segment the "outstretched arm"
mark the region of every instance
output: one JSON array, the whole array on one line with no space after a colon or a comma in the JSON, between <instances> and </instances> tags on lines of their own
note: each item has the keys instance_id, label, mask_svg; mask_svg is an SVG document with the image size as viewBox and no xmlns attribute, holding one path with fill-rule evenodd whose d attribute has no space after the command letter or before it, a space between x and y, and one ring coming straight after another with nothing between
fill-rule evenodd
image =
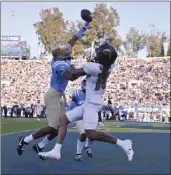
<instances>
[{"instance_id":1,"label":"outstretched arm","mask_svg":"<svg viewBox=\"0 0 171 175\"><path fill-rule=\"evenodd\" d=\"M82 68L76 69L72 69L69 71L65 71L63 74L66 79L73 81L77 79L82 76L89 75L93 76L97 76L97 72L95 68L93 63L89 63L85 64Z\"/></svg>"},{"instance_id":2,"label":"outstretched arm","mask_svg":"<svg viewBox=\"0 0 171 175\"><path fill-rule=\"evenodd\" d=\"M63 74L66 79L73 81L77 79L81 76L85 76L86 74L83 69L84 68L79 68L81 69L73 69L70 71L65 71L64 74Z\"/></svg>"},{"instance_id":3,"label":"outstretched arm","mask_svg":"<svg viewBox=\"0 0 171 175\"><path fill-rule=\"evenodd\" d=\"M75 35L74 35L71 40L68 41L68 42L71 46L72 48L74 46L79 38Z\"/></svg>"},{"instance_id":4,"label":"outstretched arm","mask_svg":"<svg viewBox=\"0 0 171 175\"><path fill-rule=\"evenodd\" d=\"M86 22L84 26L72 37L72 39L67 42L71 45L72 48L74 45L75 45L78 39L82 38L82 37L84 33L89 27L89 24L91 23Z\"/></svg>"}]
</instances>

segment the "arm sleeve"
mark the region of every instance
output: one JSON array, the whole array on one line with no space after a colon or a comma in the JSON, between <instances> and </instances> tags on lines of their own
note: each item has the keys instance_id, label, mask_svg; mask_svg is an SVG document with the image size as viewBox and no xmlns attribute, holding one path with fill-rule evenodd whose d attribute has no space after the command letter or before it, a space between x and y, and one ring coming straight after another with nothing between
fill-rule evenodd
<instances>
[{"instance_id":1,"label":"arm sleeve","mask_svg":"<svg viewBox=\"0 0 171 175\"><path fill-rule=\"evenodd\" d=\"M84 26L75 34L78 38L82 38L84 33L87 29L88 28L90 23L86 22Z\"/></svg>"}]
</instances>

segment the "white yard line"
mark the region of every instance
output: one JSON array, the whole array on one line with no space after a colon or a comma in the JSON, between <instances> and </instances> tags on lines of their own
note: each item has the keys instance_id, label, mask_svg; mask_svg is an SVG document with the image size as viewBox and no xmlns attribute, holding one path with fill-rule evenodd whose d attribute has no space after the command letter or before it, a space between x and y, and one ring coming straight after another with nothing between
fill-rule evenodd
<instances>
[{"instance_id":1,"label":"white yard line","mask_svg":"<svg viewBox=\"0 0 171 175\"><path fill-rule=\"evenodd\" d=\"M24 133L24 132L34 131L38 129L33 129L33 130L24 130L24 131L19 131L20 132L8 133L8 134L1 134L1 136L7 136L7 135L17 134L17 133ZM39 129L39 128L38 128Z\"/></svg>"}]
</instances>

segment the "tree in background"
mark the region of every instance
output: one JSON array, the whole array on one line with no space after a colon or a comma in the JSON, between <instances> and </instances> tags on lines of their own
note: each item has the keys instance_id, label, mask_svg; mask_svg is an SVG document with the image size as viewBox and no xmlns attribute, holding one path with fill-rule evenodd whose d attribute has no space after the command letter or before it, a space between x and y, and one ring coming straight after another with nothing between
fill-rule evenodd
<instances>
[{"instance_id":1,"label":"tree in background","mask_svg":"<svg viewBox=\"0 0 171 175\"><path fill-rule=\"evenodd\" d=\"M135 29L135 27L134 27L130 28L130 29L127 35L126 34L126 38L124 42L123 40L123 44L126 54L126 56L131 57L132 57L136 58L138 54L139 51L143 49L144 49L145 45L146 45L145 42L145 36L143 32L139 32L141 31Z\"/></svg>"},{"instance_id":2,"label":"tree in background","mask_svg":"<svg viewBox=\"0 0 171 175\"><path fill-rule=\"evenodd\" d=\"M41 21L37 22L34 25L35 30L36 28L36 33L38 36L39 41L45 46L45 50L49 53L51 52L51 48L53 43L58 40L68 40L76 33L77 29L83 25L79 22L75 23L74 22L66 21L65 20L62 13L60 12L58 8L53 8L51 9L45 9L40 12ZM82 40L77 42L73 49L73 53L76 55L85 53L84 48L90 47L93 40L103 37L105 31L106 32L107 32L112 42L118 51L120 48L121 42L121 38L119 37L117 32L116 27L119 26L119 17L117 12L112 6L108 9L106 4L97 4L94 10L93 15L94 18L91 25L93 29L86 31L85 36Z\"/></svg>"},{"instance_id":3,"label":"tree in background","mask_svg":"<svg viewBox=\"0 0 171 175\"><path fill-rule=\"evenodd\" d=\"M116 10L112 7L108 8L106 4L96 4L96 6L93 12L92 11L93 16L93 20L91 24L91 30L89 30L85 33L85 37L83 42L86 46L90 46L93 41L103 37L105 31L106 33L107 31L109 38L110 38L112 43L116 48L117 49L119 49L121 44L121 40L119 36L116 28L119 26L120 19L118 14Z\"/></svg>"},{"instance_id":4,"label":"tree in background","mask_svg":"<svg viewBox=\"0 0 171 175\"><path fill-rule=\"evenodd\" d=\"M35 30L36 28L36 33L38 36L40 42L44 45L46 50L50 53L51 52L51 48L53 43L58 40L64 39L64 34L67 29L66 23L64 20L63 14L60 12L58 8L55 8L51 9L47 9L41 10L40 14L41 20L40 22L36 22L34 25Z\"/></svg>"},{"instance_id":5,"label":"tree in background","mask_svg":"<svg viewBox=\"0 0 171 175\"><path fill-rule=\"evenodd\" d=\"M119 25L120 19L118 14L116 10L112 7L107 7L107 4L97 4L93 12L92 11L93 16L93 20L91 24L91 30L86 31L83 38L77 42L73 49L73 54L76 55L81 54L85 54L85 48L91 47L92 42L96 40L96 41L103 37L105 32L107 33L111 43L114 45L118 52L123 54L122 45L126 53L126 56L131 57L137 57L139 51L143 49L146 45L148 57L159 57L164 56L163 42L165 39L166 35L164 32L160 32L155 29L154 25L150 25L150 32L145 34L134 27L130 28L125 40L123 42L118 33L117 28ZM65 21L63 15L58 8L53 8L49 9L45 9L40 12L41 21L34 23L34 27L39 40L43 45L48 53L51 53L51 48L54 43L59 40L69 40L76 32L78 28L82 27L83 23L77 20L77 23L69 21ZM170 51L167 52L170 54Z\"/></svg>"},{"instance_id":6,"label":"tree in background","mask_svg":"<svg viewBox=\"0 0 171 175\"><path fill-rule=\"evenodd\" d=\"M146 35L146 43L148 55L148 57L162 57L164 56L164 52L163 43L166 37L166 33L165 32L161 32L156 29L154 25L150 25L149 28L150 28L150 32L147 34Z\"/></svg>"},{"instance_id":7,"label":"tree in background","mask_svg":"<svg viewBox=\"0 0 171 175\"><path fill-rule=\"evenodd\" d=\"M50 9L45 9L40 12L41 21L34 24L34 28L36 29L36 33L38 36L39 41L44 45L45 49L48 53L51 53L51 49L53 44L57 41L61 40L65 40L67 41L72 38L72 36L76 33L77 29L77 27L75 23L74 22L66 21L65 20L62 13L60 12L58 8L54 8ZM82 53L84 53L83 46L79 40L76 45L75 45L73 49L73 53L77 54Z\"/></svg>"}]
</instances>

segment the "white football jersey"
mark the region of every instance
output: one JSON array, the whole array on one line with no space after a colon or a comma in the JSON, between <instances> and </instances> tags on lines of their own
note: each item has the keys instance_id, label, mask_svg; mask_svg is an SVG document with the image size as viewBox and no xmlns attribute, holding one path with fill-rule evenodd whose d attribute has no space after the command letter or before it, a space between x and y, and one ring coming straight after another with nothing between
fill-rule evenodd
<instances>
[{"instance_id":1,"label":"white football jersey","mask_svg":"<svg viewBox=\"0 0 171 175\"><path fill-rule=\"evenodd\" d=\"M106 88L107 79L110 74L111 70L113 69L115 65L113 64L110 69L108 74L103 80L99 78L99 76L102 72L103 66L98 63L90 62L91 63L87 63L83 68L86 74L87 74L86 83L86 100L92 103L97 104L103 104L103 102L102 95L104 94L105 86Z\"/></svg>"}]
</instances>

